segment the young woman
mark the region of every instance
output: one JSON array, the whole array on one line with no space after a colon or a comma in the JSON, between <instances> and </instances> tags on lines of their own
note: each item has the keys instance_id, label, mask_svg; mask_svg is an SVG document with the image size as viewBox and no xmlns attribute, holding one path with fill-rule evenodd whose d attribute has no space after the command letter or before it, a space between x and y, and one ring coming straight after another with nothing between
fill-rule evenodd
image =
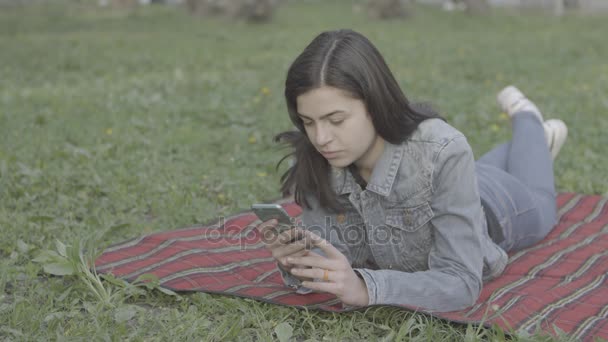
<instances>
[{"instance_id":1,"label":"young woman","mask_svg":"<svg viewBox=\"0 0 608 342\"><path fill-rule=\"evenodd\" d=\"M279 134L276 139L293 145L294 163L282 178L282 191L294 193L296 202L303 207L302 226L277 234L275 220L264 222L258 227L287 284L298 288L299 293L317 291L335 294L345 305L401 304L439 311L451 311L465 308L475 303L481 291L482 283L501 274L507 262L507 252L525 248L544 238L556 222L556 207L552 160L565 142L567 127L559 120L543 121L540 111L515 87L507 87L498 96L498 102L512 118L513 141L499 146L476 161L464 135L449 125L428 107L413 104L406 98L381 55L367 38L350 30L323 32L316 37L295 60L289 69L285 85L285 95L290 118L298 130Z\"/></svg>"}]
</instances>

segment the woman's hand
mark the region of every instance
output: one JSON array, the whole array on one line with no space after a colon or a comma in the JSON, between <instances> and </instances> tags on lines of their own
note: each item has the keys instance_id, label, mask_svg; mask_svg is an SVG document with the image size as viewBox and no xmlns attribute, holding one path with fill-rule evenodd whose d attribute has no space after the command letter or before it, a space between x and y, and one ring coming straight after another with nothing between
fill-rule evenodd
<instances>
[{"instance_id":1,"label":"woman's hand","mask_svg":"<svg viewBox=\"0 0 608 342\"><path fill-rule=\"evenodd\" d=\"M304 281L302 285L313 290L331 293L337 296L344 304L358 306L364 306L369 304L369 298L366 285L363 279L359 278L352 268L347 258L338 250L326 240L308 231L304 231L305 236L311 242L313 246L319 247L327 256L327 257L309 251L308 255L298 256L289 255L287 258L288 263L295 266L291 270L292 274L297 277L314 278L319 279L316 281Z\"/></svg>"},{"instance_id":2,"label":"woman's hand","mask_svg":"<svg viewBox=\"0 0 608 342\"><path fill-rule=\"evenodd\" d=\"M265 243L265 247L271 252L273 257L277 260L281 268L289 273L293 265L287 262L287 257L299 257L308 255L310 251L306 249L308 244L310 247L310 243L304 235L304 231L297 228L293 228L278 234L277 226L278 222L276 218L262 223L255 228L260 232L262 241ZM296 277L301 280L310 280L308 278L297 276Z\"/></svg>"}]
</instances>

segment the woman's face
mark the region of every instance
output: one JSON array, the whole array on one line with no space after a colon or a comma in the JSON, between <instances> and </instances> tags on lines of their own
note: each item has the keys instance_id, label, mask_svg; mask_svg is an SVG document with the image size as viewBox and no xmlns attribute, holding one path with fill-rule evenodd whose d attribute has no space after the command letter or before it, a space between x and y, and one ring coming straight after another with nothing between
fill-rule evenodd
<instances>
[{"instance_id":1,"label":"woman's face","mask_svg":"<svg viewBox=\"0 0 608 342\"><path fill-rule=\"evenodd\" d=\"M339 89L327 86L323 86L305 93L297 97L297 104L298 114L302 120L308 137L317 150L327 159L330 165L342 168L354 163L361 170L371 171L376 161L382 153L384 141L376 132L363 101L356 99Z\"/></svg>"}]
</instances>

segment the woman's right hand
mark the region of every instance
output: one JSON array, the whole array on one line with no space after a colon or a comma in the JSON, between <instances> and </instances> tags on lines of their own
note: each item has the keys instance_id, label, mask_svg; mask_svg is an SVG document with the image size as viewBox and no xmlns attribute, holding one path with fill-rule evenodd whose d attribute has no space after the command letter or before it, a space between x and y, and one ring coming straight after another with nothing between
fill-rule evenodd
<instances>
[{"instance_id":1,"label":"woman's right hand","mask_svg":"<svg viewBox=\"0 0 608 342\"><path fill-rule=\"evenodd\" d=\"M266 247L271 253L273 257L277 260L280 267L288 273L294 265L287 262L287 257L296 257L307 256L309 253L310 242L308 238L303 238L305 236L302 230L296 227L286 230L281 233L280 234L277 228L279 222L275 219L263 222L256 227L260 233L262 241L264 242ZM307 280L307 278L297 277L301 280Z\"/></svg>"}]
</instances>

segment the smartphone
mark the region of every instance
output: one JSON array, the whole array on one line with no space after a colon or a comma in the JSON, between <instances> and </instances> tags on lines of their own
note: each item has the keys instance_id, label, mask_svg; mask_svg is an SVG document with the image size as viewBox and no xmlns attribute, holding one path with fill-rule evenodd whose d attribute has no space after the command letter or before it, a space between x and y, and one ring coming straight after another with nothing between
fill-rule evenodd
<instances>
[{"instance_id":1,"label":"smartphone","mask_svg":"<svg viewBox=\"0 0 608 342\"><path fill-rule=\"evenodd\" d=\"M251 207L252 211L258 216L258 218L264 222L275 218L278 222L277 228L279 232L291 229L292 225L292 217L287 213L283 207L278 204L253 204Z\"/></svg>"}]
</instances>

